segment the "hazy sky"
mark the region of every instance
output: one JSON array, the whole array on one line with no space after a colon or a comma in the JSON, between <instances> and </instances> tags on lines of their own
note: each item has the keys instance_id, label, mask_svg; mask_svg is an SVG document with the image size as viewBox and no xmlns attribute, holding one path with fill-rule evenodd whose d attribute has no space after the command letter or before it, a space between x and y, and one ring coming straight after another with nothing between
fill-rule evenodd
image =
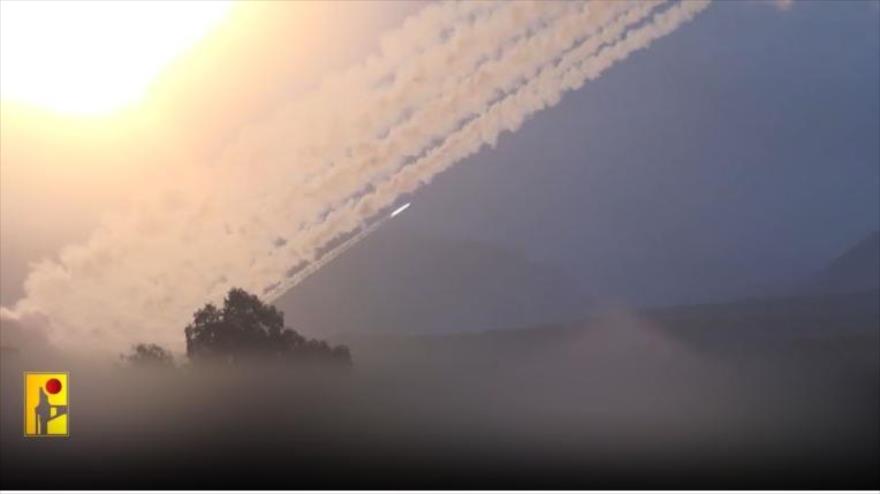
<instances>
[{"instance_id":1,"label":"hazy sky","mask_svg":"<svg viewBox=\"0 0 880 494\"><path fill-rule=\"evenodd\" d=\"M564 270L589 291L637 303L678 303L730 296L811 272L880 224L880 99L880 12L877 2L805 2L782 8L769 3L717 2L695 20L611 68L606 74L529 120L518 132L501 136L498 146L469 158L415 194L413 207L398 219L401 226L452 239L480 240ZM408 3L342 3L325 5L267 1L245 9L163 73L138 111L110 117L55 116L3 102L0 196L2 305L18 300L28 263L53 254L62 244L87 238L102 213L118 209L148 177L179 173L181 183L189 180L184 163L211 161L245 127L277 104L314 85L322 74L340 70L376 49L379 33L398 24L421 6ZM394 252L385 252L373 262L393 262Z\"/></svg>"}]
</instances>

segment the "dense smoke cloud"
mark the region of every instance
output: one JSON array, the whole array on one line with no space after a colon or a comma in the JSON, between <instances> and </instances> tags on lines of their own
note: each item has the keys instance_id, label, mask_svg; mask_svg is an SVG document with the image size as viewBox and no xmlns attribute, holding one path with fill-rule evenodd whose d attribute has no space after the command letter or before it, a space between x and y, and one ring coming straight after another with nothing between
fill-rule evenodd
<instances>
[{"instance_id":1,"label":"dense smoke cloud","mask_svg":"<svg viewBox=\"0 0 880 494\"><path fill-rule=\"evenodd\" d=\"M563 94L600 75L605 69L674 30L707 6L707 1L656 2L481 2L443 3L428 6L381 40L381 53L327 81L308 96L279 105L277 112L260 122L246 126L215 162L201 168L195 180L177 183L174 177L152 187L156 193L136 202L131 211L111 215L86 243L66 247L56 259L35 264L25 284L26 296L14 306L15 317L40 313L51 321L50 340L61 346L119 351L140 340L154 341L179 351L183 344L181 329L194 309L208 300L217 300L233 285L272 298L289 288L297 267L320 261L331 243L368 227L403 195L413 193L439 173L486 146L494 146L501 132L517 130L529 115L558 103Z\"/></svg>"}]
</instances>

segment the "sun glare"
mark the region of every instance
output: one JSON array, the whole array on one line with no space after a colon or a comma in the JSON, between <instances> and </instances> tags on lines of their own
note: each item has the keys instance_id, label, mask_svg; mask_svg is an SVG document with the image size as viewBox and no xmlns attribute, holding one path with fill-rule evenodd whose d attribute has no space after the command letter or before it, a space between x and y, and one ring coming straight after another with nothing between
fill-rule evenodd
<instances>
[{"instance_id":1,"label":"sun glare","mask_svg":"<svg viewBox=\"0 0 880 494\"><path fill-rule=\"evenodd\" d=\"M0 99L30 105L65 114L106 114L135 103L144 95L150 83L172 59L193 45L221 21L232 5L232 1L189 0L180 1L49 1L0 1Z\"/></svg>"}]
</instances>

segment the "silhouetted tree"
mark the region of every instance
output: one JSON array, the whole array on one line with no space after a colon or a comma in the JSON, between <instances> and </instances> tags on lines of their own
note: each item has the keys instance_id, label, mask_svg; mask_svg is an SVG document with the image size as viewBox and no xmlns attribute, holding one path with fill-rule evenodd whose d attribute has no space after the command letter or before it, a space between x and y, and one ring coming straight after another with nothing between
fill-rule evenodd
<instances>
[{"instance_id":1,"label":"silhouetted tree","mask_svg":"<svg viewBox=\"0 0 880 494\"><path fill-rule=\"evenodd\" d=\"M130 354L125 355L121 355L121 360L129 364L136 366L170 367L174 366L174 360L171 352L155 344L147 344L141 343L133 346Z\"/></svg>"},{"instance_id":2,"label":"silhouetted tree","mask_svg":"<svg viewBox=\"0 0 880 494\"><path fill-rule=\"evenodd\" d=\"M239 288L233 288L227 293L222 310L210 303L195 312L192 323L185 328L187 354L192 362L207 361L233 363L255 357L262 361L323 362L350 365L351 357L348 348L344 346L332 347L324 341L308 339L291 329L284 327L283 313L271 305L265 304L257 297Z\"/></svg>"}]
</instances>

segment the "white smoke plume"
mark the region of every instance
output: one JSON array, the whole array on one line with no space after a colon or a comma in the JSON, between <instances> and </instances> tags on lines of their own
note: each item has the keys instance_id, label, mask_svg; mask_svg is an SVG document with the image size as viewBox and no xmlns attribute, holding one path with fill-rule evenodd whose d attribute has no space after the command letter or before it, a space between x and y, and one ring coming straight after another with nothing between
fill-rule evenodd
<instances>
[{"instance_id":1,"label":"white smoke plume","mask_svg":"<svg viewBox=\"0 0 880 494\"><path fill-rule=\"evenodd\" d=\"M108 217L86 243L65 248L57 258L34 265L25 283L26 296L14 306L13 314L40 313L50 321L50 339L59 347L118 350L138 341L157 342L178 351L183 347L182 329L195 309L208 301L219 301L230 286L239 286L271 299L289 289L299 269L319 261L350 236L366 230L402 196L413 193L438 174L485 146L494 146L500 133L516 131L531 114L558 103L565 92L577 89L625 57L669 33L707 7L708 0L610 1L578 2L483 2L441 3L428 6L383 39L381 53L321 85L315 92L284 105L260 123L247 126L215 162L205 166L195 184L158 184L156 197L142 199L134 210Z\"/></svg>"}]
</instances>

